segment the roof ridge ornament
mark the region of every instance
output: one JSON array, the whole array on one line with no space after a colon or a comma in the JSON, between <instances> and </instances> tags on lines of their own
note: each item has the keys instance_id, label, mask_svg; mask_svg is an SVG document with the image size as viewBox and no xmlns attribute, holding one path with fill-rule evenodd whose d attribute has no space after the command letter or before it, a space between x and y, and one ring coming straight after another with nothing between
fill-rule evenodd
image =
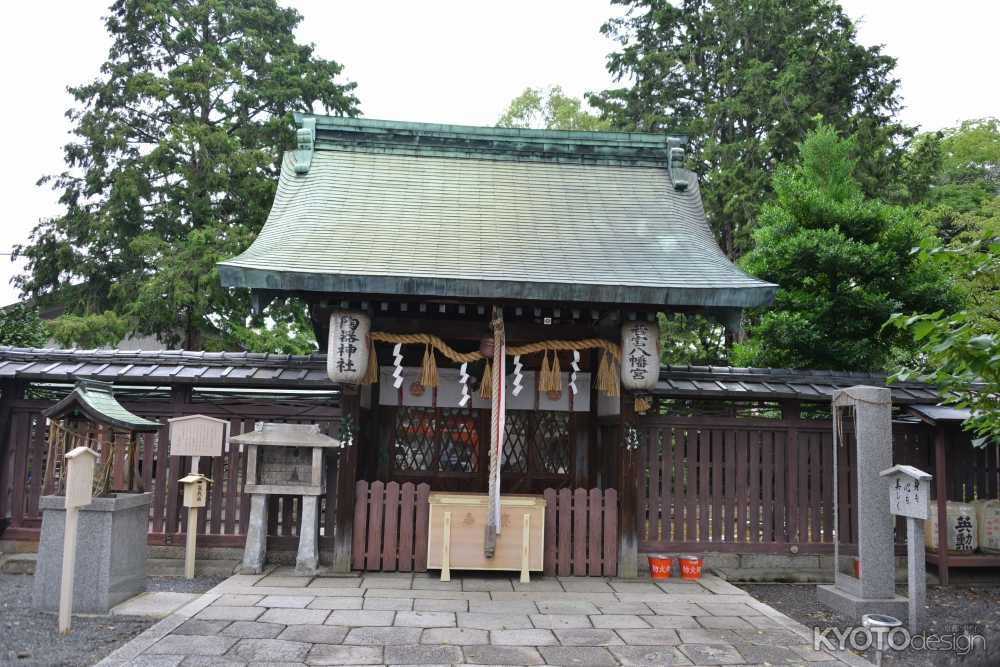
<instances>
[{"instance_id":1,"label":"roof ridge ornament","mask_svg":"<svg viewBox=\"0 0 1000 667\"><path fill-rule=\"evenodd\" d=\"M672 136L667 137L668 149L668 168L674 189L681 192L686 191L689 185L688 178L683 169L683 164L685 157L685 151L683 147L684 140L680 137Z\"/></svg>"},{"instance_id":2,"label":"roof ridge ornament","mask_svg":"<svg viewBox=\"0 0 1000 667\"><path fill-rule=\"evenodd\" d=\"M316 119L313 117L308 117L301 119L302 127L296 131L296 138L297 146L293 153L293 158L294 170L297 175L303 175L307 174L311 166L315 146L316 126Z\"/></svg>"}]
</instances>

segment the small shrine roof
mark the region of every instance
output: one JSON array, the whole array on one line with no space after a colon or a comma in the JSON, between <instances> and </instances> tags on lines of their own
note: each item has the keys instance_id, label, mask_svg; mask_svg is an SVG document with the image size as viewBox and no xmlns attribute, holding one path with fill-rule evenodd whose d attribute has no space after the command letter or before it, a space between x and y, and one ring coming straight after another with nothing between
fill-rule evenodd
<instances>
[{"instance_id":1,"label":"small shrine roof","mask_svg":"<svg viewBox=\"0 0 1000 667\"><path fill-rule=\"evenodd\" d=\"M310 424L262 423L259 429L229 438L231 442L246 445L261 445L274 446L336 448L341 447L342 443L338 440L320 432L319 425Z\"/></svg>"},{"instance_id":2,"label":"small shrine roof","mask_svg":"<svg viewBox=\"0 0 1000 667\"><path fill-rule=\"evenodd\" d=\"M82 413L92 421L132 431L149 432L158 430L161 426L158 422L145 419L130 412L121 405L114 396L111 383L85 379L77 381L73 391L57 403L44 411L43 416L57 419L74 412Z\"/></svg>"},{"instance_id":3,"label":"small shrine roof","mask_svg":"<svg viewBox=\"0 0 1000 667\"><path fill-rule=\"evenodd\" d=\"M722 253L706 220L696 176L670 160L681 140L662 134L557 131L467 127L300 115L300 148L284 155L275 201L263 229L245 253L220 263L220 276L225 286L270 290L456 298L737 308L769 304L777 286L745 274Z\"/></svg>"}]
</instances>

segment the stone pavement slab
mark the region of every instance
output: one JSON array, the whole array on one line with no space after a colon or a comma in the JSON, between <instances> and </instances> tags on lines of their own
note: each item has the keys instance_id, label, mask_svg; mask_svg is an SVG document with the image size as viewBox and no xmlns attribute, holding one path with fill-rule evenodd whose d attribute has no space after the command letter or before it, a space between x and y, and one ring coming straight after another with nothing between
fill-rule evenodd
<instances>
[{"instance_id":1,"label":"stone pavement slab","mask_svg":"<svg viewBox=\"0 0 1000 667\"><path fill-rule=\"evenodd\" d=\"M567 646L600 646L621 645L624 643L615 631L607 629L555 629L553 631L560 644Z\"/></svg>"},{"instance_id":2,"label":"stone pavement slab","mask_svg":"<svg viewBox=\"0 0 1000 667\"><path fill-rule=\"evenodd\" d=\"M361 627L351 629L344 640L344 644L367 645L410 644L419 644L422 629L418 628L396 627Z\"/></svg>"},{"instance_id":3,"label":"stone pavement slab","mask_svg":"<svg viewBox=\"0 0 1000 667\"><path fill-rule=\"evenodd\" d=\"M330 613L325 622L330 625L351 626L391 626L396 612L390 611L358 610L335 610Z\"/></svg>"},{"instance_id":4,"label":"stone pavement slab","mask_svg":"<svg viewBox=\"0 0 1000 667\"><path fill-rule=\"evenodd\" d=\"M273 639L241 639L226 656L249 661L270 662L280 661L285 662L302 662L313 647L310 643Z\"/></svg>"},{"instance_id":5,"label":"stone pavement slab","mask_svg":"<svg viewBox=\"0 0 1000 667\"><path fill-rule=\"evenodd\" d=\"M364 599L363 609L370 610L381 610L408 611L412 609L414 600L410 598L384 598L374 597Z\"/></svg>"},{"instance_id":6,"label":"stone pavement slab","mask_svg":"<svg viewBox=\"0 0 1000 667\"><path fill-rule=\"evenodd\" d=\"M439 611L462 612L468 612L468 600L433 600L415 599L413 607L413 611Z\"/></svg>"},{"instance_id":7,"label":"stone pavement slab","mask_svg":"<svg viewBox=\"0 0 1000 667\"><path fill-rule=\"evenodd\" d=\"M146 592L135 596L113 607L110 612L112 616L120 615L153 618L165 618L182 607L198 599L200 594L179 593L171 592Z\"/></svg>"},{"instance_id":8,"label":"stone pavement slab","mask_svg":"<svg viewBox=\"0 0 1000 667\"><path fill-rule=\"evenodd\" d=\"M527 614L480 613L475 612L471 613L457 613L457 623L459 627L463 627L490 630L527 629L533 627Z\"/></svg>"},{"instance_id":9,"label":"stone pavement slab","mask_svg":"<svg viewBox=\"0 0 1000 667\"><path fill-rule=\"evenodd\" d=\"M346 636L350 628L345 626L317 625L292 625L285 628L277 638L284 640L306 642L318 644L341 644Z\"/></svg>"},{"instance_id":10,"label":"stone pavement slab","mask_svg":"<svg viewBox=\"0 0 1000 667\"><path fill-rule=\"evenodd\" d=\"M553 645L558 642L551 631L546 629L517 629L515 630L498 630L490 632L490 640L492 644L499 645L510 645L533 646Z\"/></svg>"},{"instance_id":11,"label":"stone pavement slab","mask_svg":"<svg viewBox=\"0 0 1000 667\"><path fill-rule=\"evenodd\" d=\"M212 605L204 609L197 614L196 618L204 620L221 620L236 621L240 620L249 621L255 620L267 611L265 608L257 607L248 607L242 606L238 607L218 606Z\"/></svg>"},{"instance_id":12,"label":"stone pavement slab","mask_svg":"<svg viewBox=\"0 0 1000 667\"><path fill-rule=\"evenodd\" d=\"M485 630L469 628L430 628L423 631L420 642L426 644L458 645L459 646L489 644L489 632Z\"/></svg>"},{"instance_id":13,"label":"stone pavement slab","mask_svg":"<svg viewBox=\"0 0 1000 667\"><path fill-rule=\"evenodd\" d=\"M546 614L596 614L600 613L598 609L593 603L580 600L561 601L557 600L552 600L548 601L538 601L535 603L541 613Z\"/></svg>"},{"instance_id":14,"label":"stone pavement slab","mask_svg":"<svg viewBox=\"0 0 1000 667\"><path fill-rule=\"evenodd\" d=\"M462 649L456 646L406 645L386 646L384 653L384 661L388 664L420 664L424 665L437 664L445 664L452 665L461 663L464 659Z\"/></svg>"},{"instance_id":15,"label":"stone pavement slab","mask_svg":"<svg viewBox=\"0 0 1000 667\"><path fill-rule=\"evenodd\" d=\"M365 599L361 597L319 597L314 599L309 603L308 608L313 609L319 609L340 610L344 609L361 610Z\"/></svg>"},{"instance_id":16,"label":"stone pavement slab","mask_svg":"<svg viewBox=\"0 0 1000 667\"><path fill-rule=\"evenodd\" d=\"M173 630L173 634L180 635L197 635L212 636L218 634L232 622L225 620L210 620L192 619L183 623Z\"/></svg>"},{"instance_id":17,"label":"stone pavement slab","mask_svg":"<svg viewBox=\"0 0 1000 667\"><path fill-rule=\"evenodd\" d=\"M304 609L270 608L258 620L262 622L280 623L286 625L306 624L313 625L322 624L330 614L330 611L317 609Z\"/></svg>"},{"instance_id":18,"label":"stone pavement slab","mask_svg":"<svg viewBox=\"0 0 1000 667\"><path fill-rule=\"evenodd\" d=\"M304 595L293 596L283 595L271 595L263 597L255 606L283 608L305 608L314 599L312 596Z\"/></svg>"},{"instance_id":19,"label":"stone pavement slab","mask_svg":"<svg viewBox=\"0 0 1000 667\"><path fill-rule=\"evenodd\" d=\"M248 594L244 595L228 594L223 594L211 604L225 606L254 606L266 596L260 595Z\"/></svg>"},{"instance_id":20,"label":"stone pavement slab","mask_svg":"<svg viewBox=\"0 0 1000 667\"><path fill-rule=\"evenodd\" d=\"M591 628L592 626L588 616L579 614L532 614L529 617L534 627L551 629L562 628Z\"/></svg>"},{"instance_id":21,"label":"stone pavement slab","mask_svg":"<svg viewBox=\"0 0 1000 667\"><path fill-rule=\"evenodd\" d=\"M679 647L680 651L686 655L693 663L700 665L730 665L745 664L745 660L734 647L726 645L711 645L687 644Z\"/></svg>"},{"instance_id":22,"label":"stone pavement slab","mask_svg":"<svg viewBox=\"0 0 1000 667\"><path fill-rule=\"evenodd\" d=\"M623 666L630 667L666 667L674 665L692 665L691 661L675 647L651 647L641 646L637 647L629 646L616 647L608 649L618 659Z\"/></svg>"},{"instance_id":23,"label":"stone pavement slab","mask_svg":"<svg viewBox=\"0 0 1000 667\"><path fill-rule=\"evenodd\" d=\"M605 615L593 615L589 617L592 623L595 628L607 628L611 629L626 628L648 628L649 624L645 622L642 618L636 615L626 614L609 614Z\"/></svg>"},{"instance_id":24,"label":"stone pavement slab","mask_svg":"<svg viewBox=\"0 0 1000 667\"><path fill-rule=\"evenodd\" d=\"M597 647L561 647L548 646L538 648L548 665L586 665L592 667L617 667L618 663L607 648Z\"/></svg>"},{"instance_id":25,"label":"stone pavement slab","mask_svg":"<svg viewBox=\"0 0 1000 667\"><path fill-rule=\"evenodd\" d=\"M221 656L225 653L237 642L237 638L214 636L180 635L168 635L158 641L145 651L151 654Z\"/></svg>"},{"instance_id":26,"label":"stone pavement slab","mask_svg":"<svg viewBox=\"0 0 1000 667\"><path fill-rule=\"evenodd\" d=\"M256 638L260 639L277 637L284 630L286 626L280 624L251 621L235 621L219 633L222 635L240 638Z\"/></svg>"},{"instance_id":27,"label":"stone pavement slab","mask_svg":"<svg viewBox=\"0 0 1000 667\"><path fill-rule=\"evenodd\" d=\"M323 644L316 644L309 652L305 661L309 665L382 665L383 646L346 646Z\"/></svg>"},{"instance_id":28,"label":"stone pavement slab","mask_svg":"<svg viewBox=\"0 0 1000 667\"><path fill-rule=\"evenodd\" d=\"M469 663L487 665L517 665L526 666L543 665L544 661L537 649L526 647L482 645L478 646L468 646L463 649L466 661Z\"/></svg>"},{"instance_id":29,"label":"stone pavement slab","mask_svg":"<svg viewBox=\"0 0 1000 667\"><path fill-rule=\"evenodd\" d=\"M397 626L430 628L435 627L453 627L457 624L454 612L397 612L393 625Z\"/></svg>"},{"instance_id":30,"label":"stone pavement slab","mask_svg":"<svg viewBox=\"0 0 1000 667\"><path fill-rule=\"evenodd\" d=\"M656 628L654 629L621 629L617 630L618 635L621 637L625 644L634 646L651 645L674 645L680 643L676 630Z\"/></svg>"}]
</instances>

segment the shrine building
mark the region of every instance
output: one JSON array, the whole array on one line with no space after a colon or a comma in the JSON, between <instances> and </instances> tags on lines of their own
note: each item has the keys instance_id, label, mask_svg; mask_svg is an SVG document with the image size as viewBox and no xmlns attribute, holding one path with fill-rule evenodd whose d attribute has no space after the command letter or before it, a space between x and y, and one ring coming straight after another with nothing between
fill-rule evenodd
<instances>
[{"instance_id":1,"label":"shrine building","mask_svg":"<svg viewBox=\"0 0 1000 667\"><path fill-rule=\"evenodd\" d=\"M700 313L737 329L742 309L768 305L777 287L742 272L720 250L705 217L697 176L683 167L685 139L664 134L503 129L298 115L297 147L285 153L274 203L263 229L246 252L219 264L222 284L232 288L249 288L257 311L278 297L296 296L305 302L331 377L343 389L341 404L352 430L337 473L338 516L353 510L354 482L427 483L432 491L488 492L492 443L503 450L495 456L501 493L541 494L545 489L614 488L628 471L629 423L652 404L645 397L659 379L658 312ZM502 433L491 432L500 409ZM348 528L350 513L336 524Z\"/></svg>"}]
</instances>

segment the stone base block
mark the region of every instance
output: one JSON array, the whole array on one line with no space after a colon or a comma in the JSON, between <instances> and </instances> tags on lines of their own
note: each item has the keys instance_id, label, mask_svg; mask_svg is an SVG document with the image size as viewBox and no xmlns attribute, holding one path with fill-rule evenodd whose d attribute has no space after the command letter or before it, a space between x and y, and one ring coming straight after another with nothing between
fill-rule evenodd
<instances>
[{"instance_id":1,"label":"stone base block","mask_svg":"<svg viewBox=\"0 0 1000 667\"><path fill-rule=\"evenodd\" d=\"M891 599L873 599L857 597L832 585L817 586L817 600L828 607L850 618L860 625L862 615L872 613L885 614L906 622L908 614L908 599L898 595Z\"/></svg>"},{"instance_id":2,"label":"stone base block","mask_svg":"<svg viewBox=\"0 0 1000 667\"><path fill-rule=\"evenodd\" d=\"M74 587L73 612L105 614L116 605L144 591L150 493L133 493L93 499L90 505L80 508ZM33 607L54 612L58 609L64 541L65 514L63 497L45 496L40 499L43 520L33 587Z\"/></svg>"}]
</instances>

